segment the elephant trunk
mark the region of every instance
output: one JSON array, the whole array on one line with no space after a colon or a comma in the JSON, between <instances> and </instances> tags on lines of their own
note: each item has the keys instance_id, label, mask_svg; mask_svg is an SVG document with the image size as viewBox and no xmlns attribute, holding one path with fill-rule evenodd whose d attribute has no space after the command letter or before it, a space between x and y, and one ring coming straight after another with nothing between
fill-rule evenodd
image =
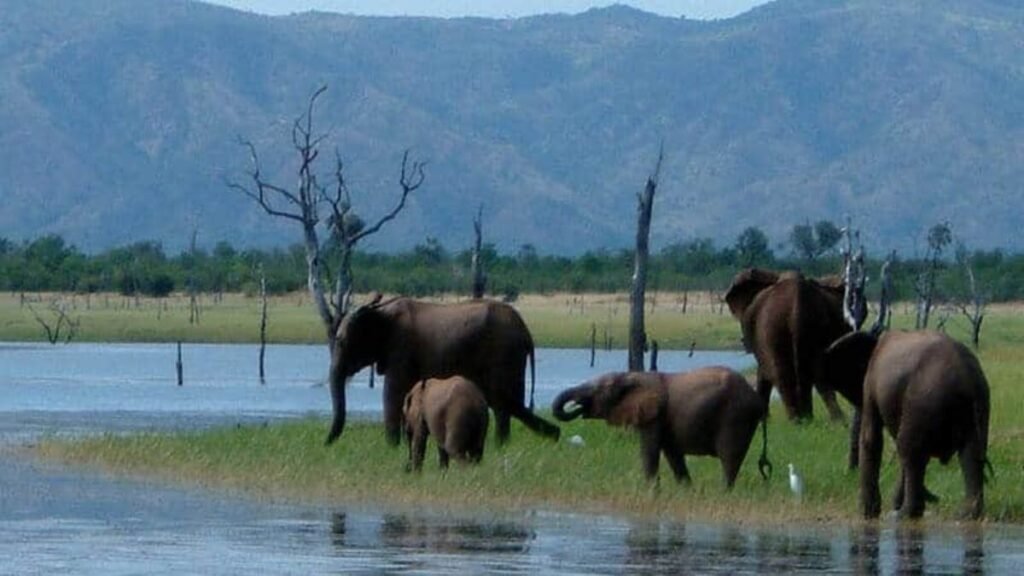
<instances>
[{"instance_id":1,"label":"elephant trunk","mask_svg":"<svg viewBox=\"0 0 1024 576\"><path fill-rule=\"evenodd\" d=\"M581 416L585 413L588 402L590 386L584 385L567 389L563 391L553 400L552 407L554 417L560 421L569 421ZM567 409L567 406L570 402L575 404Z\"/></svg>"},{"instance_id":2,"label":"elephant trunk","mask_svg":"<svg viewBox=\"0 0 1024 576\"><path fill-rule=\"evenodd\" d=\"M325 444L330 445L340 437L344 429L346 420L346 394L345 387L347 379L341 368L340 354L332 353L332 361L330 373L330 391L332 400L333 412L333 421L328 435Z\"/></svg>"}]
</instances>

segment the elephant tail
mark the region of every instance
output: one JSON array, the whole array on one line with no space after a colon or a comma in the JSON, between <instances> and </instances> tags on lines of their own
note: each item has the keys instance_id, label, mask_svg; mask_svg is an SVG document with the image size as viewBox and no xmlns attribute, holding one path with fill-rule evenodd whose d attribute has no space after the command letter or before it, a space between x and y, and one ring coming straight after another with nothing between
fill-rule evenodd
<instances>
[{"instance_id":1,"label":"elephant tail","mask_svg":"<svg viewBox=\"0 0 1024 576\"><path fill-rule=\"evenodd\" d=\"M528 354L530 366L531 385L530 390L529 411L533 413L535 406L534 398L535 392L535 351L532 345L531 346Z\"/></svg>"},{"instance_id":2,"label":"elephant tail","mask_svg":"<svg viewBox=\"0 0 1024 576\"><path fill-rule=\"evenodd\" d=\"M767 447L768 443L767 434L768 411L766 410L764 415L761 420L762 426L762 435L763 439L762 446L762 453L758 461L759 472L764 480L768 480L772 476L773 470L773 466L767 455Z\"/></svg>"}]
</instances>

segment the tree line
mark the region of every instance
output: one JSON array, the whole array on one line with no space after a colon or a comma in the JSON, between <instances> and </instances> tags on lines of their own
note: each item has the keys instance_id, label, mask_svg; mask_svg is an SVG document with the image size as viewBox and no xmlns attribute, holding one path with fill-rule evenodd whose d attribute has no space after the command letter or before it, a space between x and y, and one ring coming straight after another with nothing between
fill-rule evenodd
<instances>
[{"instance_id":1,"label":"tree line","mask_svg":"<svg viewBox=\"0 0 1024 576\"><path fill-rule=\"evenodd\" d=\"M278 294L305 289L307 280L306 252L302 245L270 249L239 249L223 241L208 249L196 248L169 255L159 242L144 241L88 255L55 234L17 243L0 237L0 290L15 292L114 292L126 295L166 296L176 291L258 293L260 280L258 270L261 266L270 292ZM816 224L800 224L793 227L788 252L776 255L763 231L753 227L743 231L731 245L720 246L706 237L673 243L650 255L649 289L669 291L689 290L723 292L739 269L750 267L800 270L811 276L842 273L838 228L824 220ZM492 243L482 244L479 257L488 277L489 295L513 300L519 293L563 293L628 292L634 265L633 249L598 249L574 257L544 254L527 243L508 253L500 253ZM473 293L472 249L452 250L430 237L425 242L401 253L357 252L352 255L355 290L427 296L445 293ZM894 299L915 299L915 284L924 273L934 269L936 300L955 300L968 293L971 280L959 262L969 261L974 279L989 302L1024 299L1024 255L999 250L968 251L963 245L947 249L939 258L931 252L919 258L897 258L892 268ZM868 277L878 279L882 254L867 260ZM324 262L333 262L328 245ZM876 282L868 290L877 290Z\"/></svg>"}]
</instances>

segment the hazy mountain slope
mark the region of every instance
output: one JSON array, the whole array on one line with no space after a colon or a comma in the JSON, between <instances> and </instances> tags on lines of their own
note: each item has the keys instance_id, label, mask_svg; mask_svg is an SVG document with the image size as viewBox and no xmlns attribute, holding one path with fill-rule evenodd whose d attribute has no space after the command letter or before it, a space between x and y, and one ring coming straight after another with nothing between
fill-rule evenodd
<instances>
[{"instance_id":1,"label":"hazy mountain slope","mask_svg":"<svg viewBox=\"0 0 1024 576\"><path fill-rule=\"evenodd\" d=\"M178 249L198 223L201 239L264 245L298 240L297 232L264 216L223 184L248 166L237 135L254 140L270 173L291 184L290 124L319 83L331 86L317 117L345 159L357 204L368 217L386 210L395 197L398 164L404 147L429 160L428 183L377 247L407 247L431 234L452 248L469 243L471 214L484 203L488 237L506 248L530 241L547 253L629 244L636 198L663 138L667 156L653 224L657 244L703 235L728 243L747 225L761 226L779 241L795 221L853 214L876 244L910 249L924 227L947 218L972 245L1024 247L1016 233L1024 173L1024 10L1006 2L917 2L781 0L731 20L707 23L663 18L620 7L581 14L516 20L371 18L313 14L273 19L180 0L25 1L11 2L0 14L0 108L0 234L18 238L56 231L88 249L150 237Z\"/></svg>"}]
</instances>

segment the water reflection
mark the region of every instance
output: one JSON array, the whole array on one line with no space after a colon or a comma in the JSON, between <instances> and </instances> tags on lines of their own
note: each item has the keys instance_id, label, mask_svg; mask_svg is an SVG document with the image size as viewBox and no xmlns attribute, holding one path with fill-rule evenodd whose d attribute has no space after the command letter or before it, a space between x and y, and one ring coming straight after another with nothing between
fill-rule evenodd
<instances>
[{"instance_id":1,"label":"water reflection","mask_svg":"<svg viewBox=\"0 0 1024 576\"><path fill-rule=\"evenodd\" d=\"M387 546L398 549L428 550L445 553L481 553L508 554L525 553L529 548L529 543L533 538L533 533L521 525L506 521L485 521L463 518L435 518L402 514L385 514L381 522L380 541Z\"/></svg>"},{"instance_id":2,"label":"water reflection","mask_svg":"<svg viewBox=\"0 0 1024 576\"><path fill-rule=\"evenodd\" d=\"M985 557L984 547L985 531L978 523L968 523L962 527L963 551L962 574L967 575L980 575L985 573L984 567Z\"/></svg>"},{"instance_id":3,"label":"water reflection","mask_svg":"<svg viewBox=\"0 0 1024 576\"><path fill-rule=\"evenodd\" d=\"M928 529L925 523L899 524L887 531L891 533L892 546L896 549L892 555L892 571L897 574L916 575L942 571L976 575L985 574L984 530L977 522L961 525L959 535L940 528ZM877 522L869 522L850 530L850 573L858 575L874 576L885 572L883 558L886 536ZM955 570L957 558L949 552L958 548L961 552L959 570ZM958 538L961 545L955 545Z\"/></svg>"},{"instance_id":4,"label":"water reflection","mask_svg":"<svg viewBox=\"0 0 1024 576\"><path fill-rule=\"evenodd\" d=\"M874 576L880 574L879 552L880 530L877 523L871 522L851 530L850 541L850 571L854 574L860 576Z\"/></svg>"},{"instance_id":5,"label":"water reflection","mask_svg":"<svg viewBox=\"0 0 1024 576\"><path fill-rule=\"evenodd\" d=\"M662 573L666 567L683 572L689 572L694 555L687 545L685 525L673 523L638 523L630 527L625 539L627 551L624 568L626 573Z\"/></svg>"}]
</instances>

